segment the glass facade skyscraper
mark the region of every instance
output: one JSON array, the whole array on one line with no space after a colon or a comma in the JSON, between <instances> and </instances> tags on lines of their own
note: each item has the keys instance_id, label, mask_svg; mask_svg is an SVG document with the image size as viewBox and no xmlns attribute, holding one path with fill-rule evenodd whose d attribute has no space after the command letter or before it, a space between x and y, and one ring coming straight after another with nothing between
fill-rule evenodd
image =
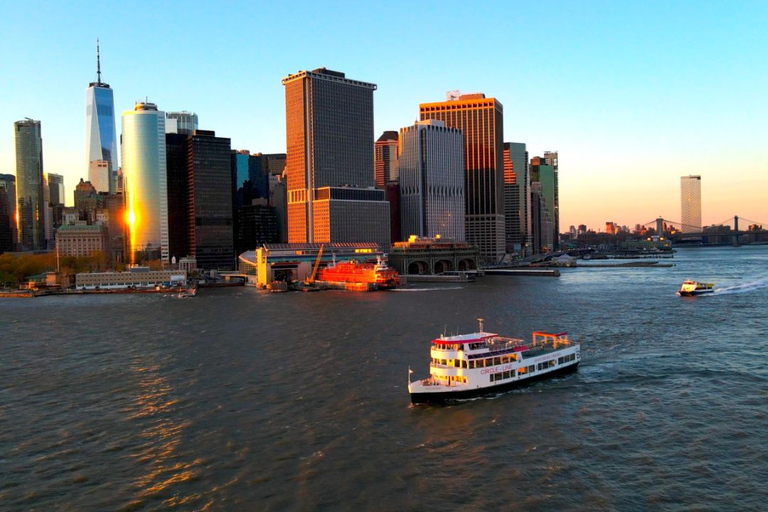
<instances>
[{"instance_id":1,"label":"glass facade skyscraper","mask_svg":"<svg viewBox=\"0 0 768 512\"><path fill-rule=\"evenodd\" d=\"M189 239L190 254L196 258L198 268L229 270L234 268L235 263L232 200L231 142L229 138L216 137L214 131L198 130L187 140L187 165L189 182L187 231Z\"/></svg>"},{"instance_id":2,"label":"glass facade skyscraper","mask_svg":"<svg viewBox=\"0 0 768 512\"><path fill-rule=\"evenodd\" d=\"M701 216L701 176L696 176L691 175L681 177L681 232L688 233L701 232L702 227Z\"/></svg>"},{"instance_id":3,"label":"glass facade skyscraper","mask_svg":"<svg viewBox=\"0 0 768 512\"><path fill-rule=\"evenodd\" d=\"M14 123L16 159L16 181L19 224L19 241L23 250L46 250L45 233L45 216L47 212L47 207L45 203L42 148L41 125L40 121L33 120L28 118Z\"/></svg>"},{"instance_id":4,"label":"glass facade skyscraper","mask_svg":"<svg viewBox=\"0 0 768 512\"><path fill-rule=\"evenodd\" d=\"M483 93L464 94L444 102L420 104L420 120L434 119L442 120L446 126L461 129L464 135L465 162L466 226L467 241L478 247L482 259L487 262L498 262L505 256L504 182L503 173L503 105L494 98L486 98Z\"/></svg>"},{"instance_id":5,"label":"glass facade skyscraper","mask_svg":"<svg viewBox=\"0 0 768 512\"><path fill-rule=\"evenodd\" d=\"M129 254L127 258L131 263L137 263L139 259L161 259L165 262L169 262L169 248L166 157L165 112L158 111L155 104L138 102L133 111L124 112L122 118L122 147L124 184L126 191L126 207L129 224Z\"/></svg>"},{"instance_id":6,"label":"glass facade skyscraper","mask_svg":"<svg viewBox=\"0 0 768 512\"><path fill-rule=\"evenodd\" d=\"M117 174L118 164L113 92L109 85L101 81L100 61L98 48L97 44L97 81L90 83L86 91L86 166L89 178L91 174L91 162L98 161L107 161L109 180L91 180L100 192L117 193Z\"/></svg>"},{"instance_id":7,"label":"glass facade skyscraper","mask_svg":"<svg viewBox=\"0 0 768 512\"><path fill-rule=\"evenodd\" d=\"M443 122L435 120L417 122L414 126L402 128L400 134L400 173L399 178L401 223L403 236L435 237L439 236L452 239L459 242L465 241L465 211L464 152L463 135L460 129L445 127Z\"/></svg>"}]
</instances>

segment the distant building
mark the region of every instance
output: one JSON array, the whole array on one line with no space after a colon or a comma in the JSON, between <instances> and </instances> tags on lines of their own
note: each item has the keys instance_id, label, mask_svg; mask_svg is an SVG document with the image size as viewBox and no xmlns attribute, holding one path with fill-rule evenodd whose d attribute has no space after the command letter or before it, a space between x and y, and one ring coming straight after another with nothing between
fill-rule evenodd
<instances>
[{"instance_id":1,"label":"distant building","mask_svg":"<svg viewBox=\"0 0 768 512\"><path fill-rule=\"evenodd\" d=\"M281 243L287 243L288 237L288 230L287 223L288 219L287 204L287 190L285 177L284 174L277 176L272 175L270 178L270 203L275 209L277 228L277 241Z\"/></svg>"},{"instance_id":2,"label":"distant building","mask_svg":"<svg viewBox=\"0 0 768 512\"><path fill-rule=\"evenodd\" d=\"M530 160L530 171L532 191L535 183L539 183L538 192L540 197L538 207L540 220L533 225L547 231L533 235L542 242L543 246L534 247L534 253L538 253L545 248L549 251L558 250L559 235L558 206L558 174L555 166L557 159L550 156L554 153L545 153L550 157L549 161L543 157L535 157Z\"/></svg>"},{"instance_id":3,"label":"distant building","mask_svg":"<svg viewBox=\"0 0 768 512\"><path fill-rule=\"evenodd\" d=\"M550 252L554 250L554 232L546 197L542 190L542 184L538 181L531 182L532 239L532 253L537 254L546 252Z\"/></svg>"},{"instance_id":4,"label":"distant building","mask_svg":"<svg viewBox=\"0 0 768 512\"><path fill-rule=\"evenodd\" d=\"M16 230L16 205L15 176L8 174L0 174L0 253L14 251L17 243Z\"/></svg>"},{"instance_id":5,"label":"distant building","mask_svg":"<svg viewBox=\"0 0 768 512\"><path fill-rule=\"evenodd\" d=\"M527 255L530 250L531 240L531 212L530 189L530 177L528 163L528 154L525 143L504 143L504 191L506 252L511 253L515 252L523 256Z\"/></svg>"},{"instance_id":6,"label":"distant building","mask_svg":"<svg viewBox=\"0 0 768 512\"><path fill-rule=\"evenodd\" d=\"M188 136L193 135L194 131L198 129L198 117L196 113L185 111L180 111L178 112L166 112L166 125L165 127L166 133L174 133Z\"/></svg>"},{"instance_id":7,"label":"distant building","mask_svg":"<svg viewBox=\"0 0 768 512\"><path fill-rule=\"evenodd\" d=\"M407 241L394 243L388 254L388 263L401 274L409 275L442 274L448 272L477 270L480 256L476 247L466 242L461 242L440 238L424 238L412 237Z\"/></svg>"},{"instance_id":8,"label":"distant building","mask_svg":"<svg viewBox=\"0 0 768 512\"><path fill-rule=\"evenodd\" d=\"M387 183L398 181L399 174L398 153L398 131L385 131L375 143L374 154L374 167L375 183L377 188L384 188Z\"/></svg>"},{"instance_id":9,"label":"distant building","mask_svg":"<svg viewBox=\"0 0 768 512\"><path fill-rule=\"evenodd\" d=\"M64 177L61 175L52 173L48 173L49 201L51 205L65 205L65 200Z\"/></svg>"},{"instance_id":10,"label":"distant building","mask_svg":"<svg viewBox=\"0 0 768 512\"><path fill-rule=\"evenodd\" d=\"M96 186L98 191L117 193L117 176L118 162L113 91L107 83L102 82L101 78L99 45L97 40L97 81L90 83L86 91L86 167L90 181ZM107 179L105 181L100 174L98 179L94 180L95 176L91 174L91 163L95 161L101 161L103 166L98 168Z\"/></svg>"},{"instance_id":11,"label":"distant building","mask_svg":"<svg viewBox=\"0 0 768 512\"><path fill-rule=\"evenodd\" d=\"M465 215L464 150L463 135L460 129L447 127L439 120L418 121L414 126L402 128L400 135L400 175L399 179L401 231L405 236L432 237L440 236L461 242L465 241Z\"/></svg>"},{"instance_id":12,"label":"distant building","mask_svg":"<svg viewBox=\"0 0 768 512\"><path fill-rule=\"evenodd\" d=\"M123 112L122 145L123 169L126 192L126 207L129 219L129 249L126 258L131 264L144 259L159 259L169 264L169 248L167 178L165 132L165 114L157 109L155 104L138 102L132 111Z\"/></svg>"},{"instance_id":13,"label":"distant building","mask_svg":"<svg viewBox=\"0 0 768 512\"><path fill-rule=\"evenodd\" d=\"M400 208L400 187L398 181L394 181L385 184L385 200L389 203L390 219L390 238L392 243L402 241Z\"/></svg>"},{"instance_id":14,"label":"distant building","mask_svg":"<svg viewBox=\"0 0 768 512\"><path fill-rule=\"evenodd\" d=\"M97 192L105 192L116 191L114 184L110 190L110 184L115 180L112 180L111 166L109 162L105 160L94 160L89 163L88 180L95 188Z\"/></svg>"},{"instance_id":15,"label":"distant building","mask_svg":"<svg viewBox=\"0 0 768 512\"><path fill-rule=\"evenodd\" d=\"M504 195L503 162L503 105L494 98L487 98L481 93L460 95L457 99L434 103L424 103L420 105L420 120L434 119L441 120L449 127L462 129L464 136L466 219L466 240L479 248L481 257L484 261L494 263L502 260L505 254Z\"/></svg>"},{"instance_id":16,"label":"distant building","mask_svg":"<svg viewBox=\"0 0 768 512\"><path fill-rule=\"evenodd\" d=\"M80 257L91 256L97 252L107 254L107 245L108 237L107 228L102 225L63 225L55 231L55 237L57 250L60 256L69 256Z\"/></svg>"},{"instance_id":17,"label":"distant building","mask_svg":"<svg viewBox=\"0 0 768 512\"><path fill-rule=\"evenodd\" d=\"M189 175L189 186L187 228L191 255L196 259L199 268L228 270L234 268L235 261L233 230L231 157L231 143L229 138L216 137L214 131L197 130L187 140L187 164Z\"/></svg>"},{"instance_id":18,"label":"distant building","mask_svg":"<svg viewBox=\"0 0 768 512\"><path fill-rule=\"evenodd\" d=\"M28 118L14 123L16 158L16 189L18 209L18 237L22 250L46 250L46 228L45 223L47 208L44 189L45 185L43 169L43 155L41 129L41 123Z\"/></svg>"},{"instance_id":19,"label":"distant building","mask_svg":"<svg viewBox=\"0 0 768 512\"><path fill-rule=\"evenodd\" d=\"M684 233L694 233L702 231L701 212L701 176L696 176L691 175L681 177L681 231Z\"/></svg>"},{"instance_id":20,"label":"distant building","mask_svg":"<svg viewBox=\"0 0 768 512\"><path fill-rule=\"evenodd\" d=\"M243 252L249 248L253 249L264 244L279 243L277 216L275 207L269 205L267 199L254 199L251 204L239 207L236 211L236 223L237 229L235 236L238 247L246 248Z\"/></svg>"},{"instance_id":21,"label":"distant building","mask_svg":"<svg viewBox=\"0 0 768 512\"><path fill-rule=\"evenodd\" d=\"M346 78L343 73L320 68L313 71L302 71L285 77L282 82L285 87L287 154L285 173L287 177L289 241L297 243L359 242L375 242L384 247L389 247L390 235L388 227L389 206L384 199L384 191L375 188L373 157L373 95L376 85Z\"/></svg>"}]
</instances>

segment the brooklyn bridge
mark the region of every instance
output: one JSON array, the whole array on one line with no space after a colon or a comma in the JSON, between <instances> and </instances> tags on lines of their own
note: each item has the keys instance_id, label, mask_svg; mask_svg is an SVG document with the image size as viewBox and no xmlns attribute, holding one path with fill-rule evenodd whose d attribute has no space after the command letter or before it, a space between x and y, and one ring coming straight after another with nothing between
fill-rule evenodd
<instances>
[{"instance_id":1,"label":"brooklyn bridge","mask_svg":"<svg viewBox=\"0 0 768 512\"><path fill-rule=\"evenodd\" d=\"M765 223L734 216L712 225L703 227L685 224L660 217L641 226L653 229L658 234L664 234L676 245L726 245L730 244L737 245L759 242L768 243L768 231L764 229Z\"/></svg>"}]
</instances>

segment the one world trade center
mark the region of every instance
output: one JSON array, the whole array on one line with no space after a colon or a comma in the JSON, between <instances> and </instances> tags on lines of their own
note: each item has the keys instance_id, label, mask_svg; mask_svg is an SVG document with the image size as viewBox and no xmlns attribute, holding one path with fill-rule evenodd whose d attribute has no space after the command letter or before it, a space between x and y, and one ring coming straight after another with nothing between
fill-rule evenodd
<instances>
[{"instance_id":1,"label":"one world trade center","mask_svg":"<svg viewBox=\"0 0 768 512\"><path fill-rule=\"evenodd\" d=\"M97 40L97 81L90 83L86 91L86 154L89 180L98 192L117 193L118 189L117 175L118 165L113 92L109 85L101 80L99 45Z\"/></svg>"}]
</instances>

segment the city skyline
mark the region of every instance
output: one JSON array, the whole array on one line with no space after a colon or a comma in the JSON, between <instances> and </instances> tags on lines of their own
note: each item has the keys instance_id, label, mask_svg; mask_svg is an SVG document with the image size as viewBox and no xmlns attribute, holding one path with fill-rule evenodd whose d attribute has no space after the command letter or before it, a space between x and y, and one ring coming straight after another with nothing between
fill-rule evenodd
<instances>
[{"instance_id":1,"label":"city skyline","mask_svg":"<svg viewBox=\"0 0 768 512\"><path fill-rule=\"evenodd\" d=\"M768 13L768 6L759 3L671 6L659 2L633 6L598 3L578 7L556 2L533 6L490 4L469 8L463 4L440 3L441 8L402 4L374 19L369 8L352 4L332 6L307 21L293 6L238 6L238 17L226 12L205 17L199 9L180 9L172 4L144 9L157 19L200 28L199 38L190 42L183 31L168 31L158 41L149 27L126 24L138 6L54 5L33 17L18 6L9 7L2 36L7 94L14 99L0 106L7 136L0 137L0 173L16 173L10 124L28 116L45 124L45 171L65 176L68 205L79 177L88 178L81 166L84 150L82 86L96 79L93 58L95 39L101 39L102 70L114 91L116 113L131 109L136 100L148 99L169 109L198 112L205 126L232 140L232 147L267 153L286 153L281 78L302 69L325 66L377 85L374 135L411 125L418 115L418 103L443 101L446 90L485 91L505 105L505 142L525 142L531 156L557 150L564 162L560 174L560 229L582 223L599 230L608 219L631 227L660 216L679 221L679 175L699 174L707 181L702 190L703 225L718 223L734 214L765 222L768 151L761 142L764 131L758 123L767 107L760 94L767 72L754 64L768 49L759 21ZM464 23L467 29L441 40L422 28L421 20L437 12L446 26ZM242 39L235 28L248 18L272 21L260 27L260 38ZM290 40L281 36L288 27L304 22L306 34L292 33ZM35 76L25 83L11 77Z\"/></svg>"}]
</instances>

